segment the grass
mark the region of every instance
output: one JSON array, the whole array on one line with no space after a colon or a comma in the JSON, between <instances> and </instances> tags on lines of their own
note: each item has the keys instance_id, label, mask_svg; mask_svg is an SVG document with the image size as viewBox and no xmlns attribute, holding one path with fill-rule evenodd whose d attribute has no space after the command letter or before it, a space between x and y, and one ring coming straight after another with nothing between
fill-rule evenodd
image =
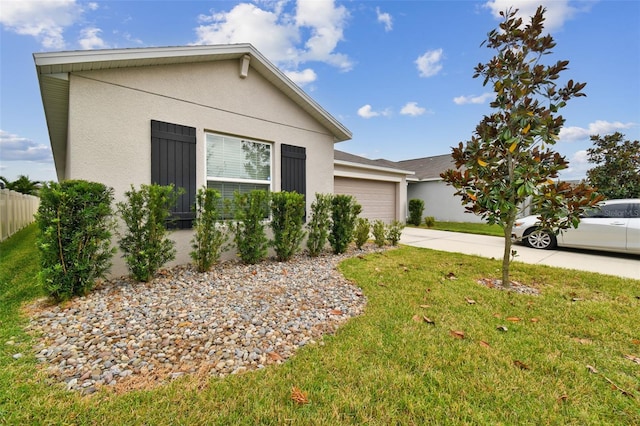
<instances>
[{"instance_id":1,"label":"grass","mask_svg":"<svg viewBox=\"0 0 640 426\"><path fill-rule=\"evenodd\" d=\"M513 265L513 279L541 290L540 297L512 294L480 286L475 280L484 277L499 277L499 263L489 259L408 247L344 261L341 271L360 286L369 300L365 314L348 322L334 335L324 337L322 344L305 347L283 365L224 379L187 377L154 389L115 394L105 389L88 398L63 391L61 386L49 384L28 349L33 339L23 330L27 320L20 312L20 304L40 295L34 277L34 229L28 228L0 246L1 309L0 374L0 424L299 424L329 425L348 424L576 424L640 424L640 366L624 355L640 356L640 281L519 263ZM310 403L300 406L290 399L292 385L307 393ZM10 355L20 349L26 356L16 361ZM450 331L462 331L464 338L456 338ZM434 324L413 320L428 317ZM16 342L14 346L4 344L9 339ZM506 332L496 330L504 324ZM589 372L588 365L599 372Z\"/></svg>"},{"instance_id":2,"label":"grass","mask_svg":"<svg viewBox=\"0 0 640 426\"><path fill-rule=\"evenodd\" d=\"M497 236L501 237L504 235L501 227L497 225L491 225L484 223L453 222L452 222L436 221L434 227L430 228L431 229L446 231L459 232L484 235ZM421 225L423 229L427 226Z\"/></svg>"}]
</instances>

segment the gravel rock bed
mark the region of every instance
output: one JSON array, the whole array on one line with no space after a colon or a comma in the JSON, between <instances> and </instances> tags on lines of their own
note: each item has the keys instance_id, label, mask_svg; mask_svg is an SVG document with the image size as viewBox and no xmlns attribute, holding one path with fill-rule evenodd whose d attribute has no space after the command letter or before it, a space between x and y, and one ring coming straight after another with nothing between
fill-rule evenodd
<instances>
[{"instance_id":1,"label":"gravel rock bed","mask_svg":"<svg viewBox=\"0 0 640 426\"><path fill-rule=\"evenodd\" d=\"M138 283L124 277L104 282L88 296L74 299L62 305L48 306L41 302L29 307L32 313L29 329L41 339L34 349L37 358L52 381L65 383L67 389L91 394L101 386L114 386L137 380L151 385L180 377L185 374L208 374L222 377L281 363L292 355L300 347L317 342L323 334L334 332L346 320L363 312L366 300L360 289L348 282L335 268L340 260L363 252L352 252L346 255L326 255L314 258L301 255L288 262L267 261L256 265L245 265L234 262L221 263L206 273L199 273L190 265L163 270L151 283Z\"/></svg>"}]
</instances>

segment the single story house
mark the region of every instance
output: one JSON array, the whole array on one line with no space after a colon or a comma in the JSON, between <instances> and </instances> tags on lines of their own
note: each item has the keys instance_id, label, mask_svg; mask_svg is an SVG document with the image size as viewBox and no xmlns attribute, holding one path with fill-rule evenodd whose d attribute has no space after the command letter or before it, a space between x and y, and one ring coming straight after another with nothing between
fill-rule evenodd
<instances>
[{"instance_id":1,"label":"single story house","mask_svg":"<svg viewBox=\"0 0 640 426\"><path fill-rule=\"evenodd\" d=\"M263 188L272 191L293 190L306 195L308 212L315 193L332 193L334 189L334 144L351 138L352 133L281 72L250 44L118 49L35 53L34 58L58 179L84 179L103 183L114 188L116 201L123 200L125 191L143 184L173 184L186 190L173 214L179 218L179 230L171 236L177 243L178 255L175 263L189 262L192 210L197 189L206 186L219 189L225 197L230 197L235 190L246 191ZM124 263L119 257L114 263L113 274L127 273Z\"/></svg>"},{"instance_id":2,"label":"single story house","mask_svg":"<svg viewBox=\"0 0 640 426\"><path fill-rule=\"evenodd\" d=\"M408 199L422 198L426 205L425 214L440 220L475 221L477 217L465 213L452 188L444 184L439 174L453 165L450 155L395 162L382 159L373 160L333 149L335 143L351 139L351 132L287 77L250 44L226 45L93 50L35 53L34 58L58 179L84 179L103 183L114 188L116 202L123 200L125 191L143 184L173 184L186 190L174 212L179 230L172 234L179 252L174 263L189 263L192 211L197 189L205 186L218 189L227 199L235 192L262 188L271 191L296 191L306 195L307 213L316 193L352 194L363 207L362 217L386 221L406 220ZM112 274L126 274L125 263L117 257Z\"/></svg>"},{"instance_id":3,"label":"single story house","mask_svg":"<svg viewBox=\"0 0 640 426\"><path fill-rule=\"evenodd\" d=\"M450 153L442 155L399 161L395 163L399 168L415 171L415 176L408 178L407 199L422 199L425 204L424 216L432 216L438 221L467 222L474 222L479 223L483 221L479 216L466 212L461 202L461 198L454 195L455 188L445 183L440 174L450 169L455 169L455 163Z\"/></svg>"}]
</instances>

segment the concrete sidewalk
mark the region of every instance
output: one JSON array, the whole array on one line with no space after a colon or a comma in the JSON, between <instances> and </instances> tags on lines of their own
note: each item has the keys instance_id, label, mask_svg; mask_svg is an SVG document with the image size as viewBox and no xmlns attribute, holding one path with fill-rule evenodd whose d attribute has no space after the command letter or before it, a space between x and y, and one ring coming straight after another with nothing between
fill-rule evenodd
<instances>
[{"instance_id":1,"label":"concrete sidewalk","mask_svg":"<svg viewBox=\"0 0 640 426\"><path fill-rule=\"evenodd\" d=\"M570 249L538 250L516 243L513 248L518 252L515 261L533 264L539 264L600 273L640 280L640 256L593 251L586 251ZM504 238L498 237L406 227L403 231L400 243L412 246L432 249L442 251L455 252L497 259L502 259L504 247Z\"/></svg>"}]
</instances>

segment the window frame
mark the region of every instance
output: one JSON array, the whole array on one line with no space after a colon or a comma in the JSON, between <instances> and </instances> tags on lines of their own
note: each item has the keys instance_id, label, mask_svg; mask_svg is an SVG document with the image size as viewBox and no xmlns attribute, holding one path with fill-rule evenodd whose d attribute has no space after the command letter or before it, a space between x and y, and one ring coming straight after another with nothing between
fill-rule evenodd
<instances>
[{"instance_id":1,"label":"window frame","mask_svg":"<svg viewBox=\"0 0 640 426\"><path fill-rule=\"evenodd\" d=\"M204 148L205 152L204 159L204 170L205 180L204 185L208 188L210 183L233 184L264 185L264 189L271 193L274 189L275 159L274 157L275 143L267 141L244 137L236 135L227 134L208 130L204 130ZM269 147L269 175L266 180L257 179L230 177L222 177L209 175L208 165L209 145L208 135L235 140L239 142L247 142L264 145ZM225 193L221 193L221 206L224 205L225 201L230 199L228 195L225 199ZM230 217L225 217L225 219L230 219Z\"/></svg>"},{"instance_id":2,"label":"window frame","mask_svg":"<svg viewBox=\"0 0 640 426\"><path fill-rule=\"evenodd\" d=\"M273 150L274 152L274 143L260 140L210 131L205 131L205 154L204 158L205 164L205 182L207 183L211 181L218 182L243 183L261 185L268 185L270 192L273 191L274 161ZM239 142L246 142L263 145L269 147L269 174L268 179L234 178L209 175L208 165L209 143L208 136L210 135L217 136L231 140L235 140Z\"/></svg>"}]
</instances>

